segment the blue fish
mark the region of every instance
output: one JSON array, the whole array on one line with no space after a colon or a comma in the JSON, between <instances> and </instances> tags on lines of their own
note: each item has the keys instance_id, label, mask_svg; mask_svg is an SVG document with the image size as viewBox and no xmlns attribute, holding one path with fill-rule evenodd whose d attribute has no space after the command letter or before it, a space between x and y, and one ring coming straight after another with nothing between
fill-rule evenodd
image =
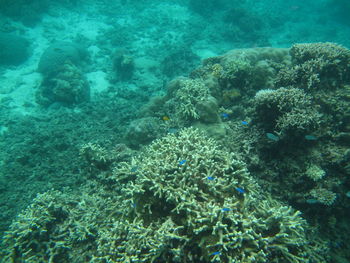
<instances>
[{"instance_id":1,"label":"blue fish","mask_svg":"<svg viewBox=\"0 0 350 263\"><path fill-rule=\"evenodd\" d=\"M217 252L213 252L213 253L209 255L215 256L216 255L220 255L222 253L218 251L215 251Z\"/></svg>"},{"instance_id":2,"label":"blue fish","mask_svg":"<svg viewBox=\"0 0 350 263\"><path fill-rule=\"evenodd\" d=\"M186 163L187 160L183 160L179 161L179 166L180 166Z\"/></svg>"},{"instance_id":3,"label":"blue fish","mask_svg":"<svg viewBox=\"0 0 350 263\"><path fill-rule=\"evenodd\" d=\"M173 134L177 133L179 129L175 128L169 128L168 131L168 133Z\"/></svg>"},{"instance_id":4,"label":"blue fish","mask_svg":"<svg viewBox=\"0 0 350 263\"><path fill-rule=\"evenodd\" d=\"M222 208L221 211L223 212L227 212L232 210L229 208Z\"/></svg>"},{"instance_id":5,"label":"blue fish","mask_svg":"<svg viewBox=\"0 0 350 263\"><path fill-rule=\"evenodd\" d=\"M242 194L246 193L245 192L245 190L239 187L234 188L237 189L235 190Z\"/></svg>"},{"instance_id":6,"label":"blue fish","mask_svg":"<svg viewBox=\"0 0 350 263\"><path fill-rule=\"evenodd\" d=\"M224 119L228 119L230 117L228 113L221 113L221 117Z\"/></svg>"},{"instance_id":7,"label":"blue fish","mask_svg":"<svg viewBox=\"0 0 350 263\"><path fill-rule=\"evenodd\" d=\"M308 199L307 198L306 203L311 204L315 204L319 203L319 201L315 199Z\"/></svg>"},{"instance_id":8,"label":"blue fish","mask_svg":"<svg viewBox=\"0 0 350 263\"><path fill-rule=\"evenodd\" d=\"M241 124L243 125L247 125L250 124L246 121L241 121Z\"/></svg>"},{"instance_id":9,"label":"blue fish","mask_svg":"<svg viewBox=\"0 0 350 263\"><path fill-rule=\"evenodd\" d=\"M130 171L132 172L136 172L138 168L137 166L133 167L132 167Z\"/></svg>"},{"instance_id":10,"label":"blue fish","mask_svg":"<svg viewBox=\"0 0 350 263\"><path fill-rule=\"evenodd\" d=\"M270 133L266 133L266 137L271 140L276 142L279 141L279 137L277 135Z\"/></svg>"},{"instance_id":11,"label":"blue fish","mask_svg":"<svg viewBox=\"0 0 350 263\"><path fill-rule=\"evenodd\" d=\"M310 141L314 141L317 140L317 137L313 135L305 135L305 139Z\"/></svg>"},{"instance_id":12,"label":"blue fish","mask_svg":"<svg viewBox=\"0 0 350 263\"><path fill-rule=\"evenodd\" d=\"M208 176L207 179L210 180L214 180L215 178L211 176Z\"/></svg>"}]
</instances>

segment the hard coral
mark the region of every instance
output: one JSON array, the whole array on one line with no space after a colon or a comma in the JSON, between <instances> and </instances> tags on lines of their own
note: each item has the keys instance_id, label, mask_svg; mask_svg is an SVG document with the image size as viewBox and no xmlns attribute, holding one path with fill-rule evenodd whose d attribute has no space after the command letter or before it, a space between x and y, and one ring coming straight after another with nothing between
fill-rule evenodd
<instances>
[{"instance_id":1,"label":"hard coral","mask_svg":"<svg viewBox=\"0 0 350 263\"><path fill-rule=\"evenodd\" d=\"M114 233L116 247L112 248L105 247L101 252L110 255L111 262L129 262L133 261L152 262L211 262L215 261L232 262L308 262L308 257L312 257L304 229L306 222L294 211L290 207L284 206L270 198L268 194L262 192L247 172L245 164L235 158L235 155L222 150L214 140L206 138L197 130L191 128L182 130L178 135L169 135L152 143L141 155L130 163L122 163L114 170L114 177L118 184L122 184L123 202L121 204L124 214Z\"/></svg>"},{"instance_id":2,"label":"hard coral","mask_svg":"<svg viewBox=\"0 0 350 263\"><path fill-rule=\"evenodd\" d=\"M280 88L276 90L262 90L256 93L255 100L255 119L260 125L264 127L265 132L269 132L274 131L278 133L282 136L286 135L288 132L296 135L301 132L305 133L305 132L316 129L319 125L320 117L314 105L312 104L311 97L306 94L303 90L295 88Z\"/></svg>"},{"instance_id":3,"label":"hard coral","mask_svg":"<svg viewBox=\"0 0 350 263\"><path fill-rule=\"evenodd\" d=\"M296 44L291 47L290 52L292 59L292 67L286 67L280 72L276 82L277 86L286 86L291 85L306 89L319 89L336 88L341 83L350 81L350 72L349 68L350 62L350 51L343 47L333 43L308 43L306 44Z\"/></svg>"}]
</instances>

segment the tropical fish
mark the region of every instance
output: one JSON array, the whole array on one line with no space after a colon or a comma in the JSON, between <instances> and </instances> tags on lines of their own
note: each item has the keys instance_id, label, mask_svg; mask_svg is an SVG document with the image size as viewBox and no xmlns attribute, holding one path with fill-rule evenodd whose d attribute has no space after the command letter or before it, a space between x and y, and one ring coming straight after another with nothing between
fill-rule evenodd
<instances>
[{"instance_id":1,"label":"tropical fish","mask_svg":"<svg viewBox=\"0 0 350 263\"><path fill-rule=\"evenodd\" d=\"M215 251L217 252L213 252L213 253L209 255L215 256L216 255L220 255L222 253L218 251Z\"/></svg>"},{"instance_id":2,"label":"tropical fish","mask_svg":"<svg viewBox=\"0 0 350 263\"><path fill-rule=\"evenodd\" d=\"M208 176L207 179L210 180L214 180L215 178L211 176Z\"/></svg>"},{"instance_id":3,"label":"tropical fish","mask_svg":"<svg viewBox=\"0 0 350 263\"><path fill-rule=\"evenodd\" d=\"M165 116L162 117L162 120L165 121L169 121L170 119L170 117L165 115Z\"/></svg>"},{"instance_id":4,"label":"tropical fish","mask_svg":"<svg viewBox=\"0 0 350 263\"><path fill-rule=\"evenodd\" d=\"M227 119L231 116L227 113L221 113L221 117L224 119Z\"/></svg>"},{"instance_id":5,"label":"tropical fish","mask_svg":"<svg viewBox=\"0 0 350 263\"><path fill-rule=\"evenodd\" d=\"M270 133L266 133L266 137L270 140L275 141L275 142L279 141L279 137L277 135Z\"/></svg>"},{"instance_id":6,"label":"tropical fish","mask_svg":"<svg viewBox=\"0 0 350 263\"><path fill-rule=\"evenodd\" d=\"M241 120L241 124L246 125L250 124L248 122L243 120L242 122Z\"/></svg>"},{"instance_id":7,"label":"tropical fish","mask_svg":"<svg viewBox=\"0 0 350 263\"><path fill-rule=\"evenodd\" d=\"M187 160L182 160L180 161L179 162L179 166L185 164Z\"/></svg>"},{"instance_id":8,"label":"tropical fish","mask_svg":"<svg viewBox=\"0 0 350 263\"><path fill-rule=\"evenodd\" d=\"M237 189L235 190L242 194L246 193L245 192L245 190L239 187L234 188Z\"/></svg>"},{"instance_id":9,"label":"tropical fish","mask_svg":"<svg viewBox=\"0 0 350 263\"><path fill-rule=\"evenodd\" d=\"M232 210L229 208L222 208L221 211L223 212L227 212Z\"/></svg>"},{"instance_id":10,"label":"tropical fish","mask_svg":"<svg viewBox=\"0 0 350 263\"><path fill-rule=\"evenodd\" d=\"M317 140L317 137L313 135L305 135L305 139L310 141L314 141Z\"/></svg>"},{"instance_id":11,"label":"tropical fish","mask_svg":"<svg viewBox=\"0 0 350 263\"><path fill-rule=\"evenodd\" d=\"M306 203L311 204L316 204L320 202L316 199L308 199L307 198Z\"/></svg>"}]
</instances>

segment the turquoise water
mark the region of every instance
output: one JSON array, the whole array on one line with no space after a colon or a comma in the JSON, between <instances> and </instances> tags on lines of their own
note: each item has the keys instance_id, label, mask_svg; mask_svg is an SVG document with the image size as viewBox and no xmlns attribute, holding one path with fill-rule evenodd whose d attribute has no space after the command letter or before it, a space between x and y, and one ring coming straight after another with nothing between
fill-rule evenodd
<instances>
[{"instance_id":1,"label":"turquoise water","mask_svg":"<svg viewBox=\"0 0 350 263\"><path fill-rule=\"evenodd\" d=\"M350 152L350 34L350 2L342 0L298 1L205 0L143 1L129 0L105 1L53 0L15 1L0 0L0 207L1 262L350 262L348 234L349 230Z\"/></svg>"}]
</instances>

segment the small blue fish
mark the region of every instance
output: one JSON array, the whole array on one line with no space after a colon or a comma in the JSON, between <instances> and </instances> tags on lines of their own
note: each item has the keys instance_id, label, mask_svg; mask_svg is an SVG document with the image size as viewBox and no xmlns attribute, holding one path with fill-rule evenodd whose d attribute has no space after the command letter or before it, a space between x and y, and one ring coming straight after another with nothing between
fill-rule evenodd
<instances>
[{"instance_id":1,"label":"small blue fish","mask_svg":"<svg viewBox=\"0 0 350 263\"><path fill-rule=\"evenodd\" d=\"M173 134L177 133L179 129L175 128L169 128L168 131L168 133Z\"/></svg>"},{"instance_id":2,"label":"small blue fish","mask_svg":"<svg viewBox=\"0 0 350 263\"><path fill-rule=\"evenodd\" d=\"M307 198L306 203L311 204L315 204L319 203L319 201L315 199L308 199Z\"/></svg>"},{"instance_id":3,"label":"small blue fish","mask_svg":"<svg viewBox=\"0 0 350 263\"><path fill-rule=\"evenodd\" d=\"M179 166L180 166L186 163L187 160L183 160L179 161Z\"/></svg>"},{"instance_id":4,"label":"small blue fish","mask_svg":"<svg viewBox=\"0 0 350 263\"><path fill-rule=\"evenodd\" d=\"M271 140L276 142L279 141L279 137L277 135L270 133L266 133L266 137Z\"/></svg>"},{"instance_id":5,"label":"small blue fish","mask_svg":"<svg viewBox=\"0 0 350 263\"><path fill-rule=\"evenodd\" d=\"M220 255L222 253L218 251L215 251L217 252L212 252L214 253L210 254L211 256Z\"/></svg>"},{"instance_id":6,"label":"small blue fish","mask_svg":"<svg viewBox=\"0 0 350 263\"><path fill-rule=\"evenodd\" d=\"M222 208L221 211L223 212L227 212L232 210L229 208Z\"/></svg>"},{"instance_id":7,"label":"small blue fish","mask_svg":"<svg viewBox=\"0 0 350 263\"><path fill-rule=\"evenodd\" d=\"M305 135L305 139L310 141L314 141L317 140L317 137L313 135Z\"/></svg>"},{"instance_id":8,"label":"small blue fish","mask_svg":"<svg viewBox=\"0 0 350 263\"><path fill-rule=\"evenodd\" d=\"M136 166L134 167L132 167L130 171L134 173L135 172L137 171L138 167Z\"/></svg>"},{"instance_id":9,"label":"small blue fish","mask_svg":"<svg viewBox=\"0 0 350 263\"><path fill-rule=\"evenodd\" d=\"M241 121L241 124L243 125L247 125L250 124L246 121Z\"/></svg>"},{"instance_id":10,"label":"small blue fish","mask_svg":"<svg viewBox=\"0 0 350 263\"><path fill-rule=\"evenodd\" d=\"M235 190L242 194L246 193L245 192L245 190L239 187L234 188L237 189Z\"/></svg>"},{"instance_id":11,"label":"small blue fish","mask_svg":"<svg viewBox=\"0 0 350 263\"><path fill-rule=\"evenodd\" d=\"M221 117L224 119L228 119L230 117L228 113L221 113Z\"/></svg>"},{"instance_id":12,"label":"small blue fish","mask_svg":"<svg viewBox=\"0 0 350 263\"><path fill-rule=\"evenodd\" d=\"M208 176L207 179L210 180L214 180L215 178L211 176Z\"/></svg>"}]
</instances>

